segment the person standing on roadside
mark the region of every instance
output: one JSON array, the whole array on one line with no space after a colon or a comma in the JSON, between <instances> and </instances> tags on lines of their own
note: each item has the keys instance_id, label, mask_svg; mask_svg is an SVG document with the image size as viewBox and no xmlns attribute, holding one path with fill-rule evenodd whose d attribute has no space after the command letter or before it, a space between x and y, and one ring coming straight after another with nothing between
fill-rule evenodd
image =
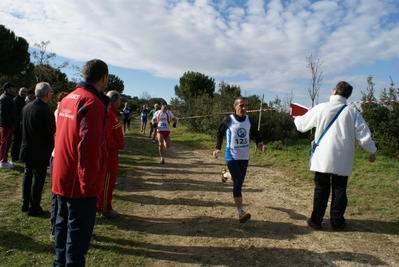
<instances>
[{"instance_id":1,"label":"person standing on roadside","mask_svg":"<svg viewBox=\"0 0 399 267\"><path fill-rule=\"evenodd\" d=\"M45 82L41 82L36 85L35 89L36 99L25 106L22 111L22 138L20 154L20 159L25 165L22 186L22 211L28 213L28 216L42 216L50 213L42 209L41 204L42 193L52 151L54 147L55 121L53 113L48 105L52 98L53 91L50 85Z\"/></svg>"},{"instance_id":2,"label":"person standing on roadside","mask_svg":"<svg viewBox=\"0 0 399 267\"><path fill-rule=\"evenodd\" d=\"M101 193L99 194L97 202L97 208L100 213L100 217L108 219L119 218L120 214L113 209L112 204L112 197L116 182L118 170L119 157L118 152L124 148L124 141L122 127L117 115L117 109L120 107L121 101L120 95L117 91L113 90L106 93L110 100L110 106L107 115L107 120L105 134L108 155L107 170L105 176L105 185Z\"/></svg>"},{"instance_id":3,"label":"person standing on roadside","mask_svg":"<svg viewBox=\"0 0 399 267\"><path fill-rule=\"evenodd\" d=\"M165 149L169 148L171 144L170 133L171 129L170 128L170 121L172 120L175 122L171 125L176 129L177 119L169 109L168 108L167 103L166 101L161 104L161 109L155 112L152 121L153 124L157 124L157 128L158 148L159 154L161 158L160 160L160 164L164 164L165 163L164 154L164 149Z\"/></svg>"},{"instance_id":4,"label":"person standing on roadside","mask_svg":"<svg viewBox=\"0 0 399 267\"><path fill-rule=\"evenodd\" d=\"M260 151L264 152L265 148L255 122L247 115L248 103L248 99L243 97L238 97L234 102L235 113L225 117L217 130L217 139L216 148L213 153L213 157L217 158L221 148L224 135L226 135L226 145L225 158L230 175L233 182L233 194L235 205L236 206L240 223L244 223L251 218L251 214L244 211L242 193L242 188L245 178L250 155L250 137L254 137L257 147Z\"/></svg>"},{"instance_id":5,"label":"person standing on roadside","mask_svg":"<svg viewBox=\"0 0 399 267\"><path fill-rule=\"evenodd\" d=\"M307 221L308 225L317 230L322 229L322 222L328 202L331 188L332 186L332 196L330 214L330 221L333 231L343 231L346 227L346 221L344 217L348 201L346 191L349 175L351 174L355 151L355 138L363 149L369 153L369 161L374 163L376 150L375 144L371 137L371 133L367 124L355 107L346 106L346 101L352 95L353 88L350 84L344 81L340 81L333 90L332 95L329 102L320 104L309 110L305 115L296 117L294 121L298 131L305 132L316 127L315 136L315 141L320 140L319 144L315 149L311 161L310 170L315 172L314 179L315 184L313 204L313 210L311 216ZM335 121L330 126L323 136L322 141L320 138L327 127L337 114Z\"/></svg>"},{"instance_id":6,"label":"person standing on roadside","mask_svg":"<svg viewBox=\"0 0 399 267\"><path fill-rule=\"evenodd\" d=\"M27 92L27 97L26 95L25 102L26 104L31 102L35 100L36 96L35 95L35 91L33 89L29 89Z\"/></svg>"},{"instance_id":7,"label":"person standing on roadside","mask_svg":"<svg viewBox=\"0 0 399 267\"><path fill-rule=\"evenodd\" d=\"M81 70L85 82L79 82L74 90L63 99L59 106L52 173L52 192L56 195L57 209L55 228L55 259L52 266L85 266L85 256L88 251L95 221L97 198L104 187L107 158L106 144L104 136L104 130L107 109L103 101L102 93L108 84L108 67L106 63L98 59L87 61Z\"/></svg>"},{"instance_id":8,"label":"person standing on roadside","mask_svg":"<svg viewBox=\"0 0 399 267\"><path fill-rule=\"evenodd\" d=\"M7 169L14 168L14 165L8 161L8 153L10 149L13 134L15 129L16 121L16 111L15 104L13 98L16 94L16 85L8 82L3 85L4 92L0 97L0 129L2 133L2 137L0 141L0 168L5 168Z\"/></svg>"},{"instance_id":9,"label":"person standing on roadside","mask_svg":"<svg viewBox=\"0 0 399 267\"><path fill-rule=\"evenodd\" d=\"M26 105L25 100L27 93L27 88L23 87L22 86L19 90L18 94L14 99L15 106L16 110L16 119L15 128L11 144L11 158L12 162L17 162L19 161L19 157L21 145L22 137L22 110L25 105Z\"/></svg>"}]
</instances>

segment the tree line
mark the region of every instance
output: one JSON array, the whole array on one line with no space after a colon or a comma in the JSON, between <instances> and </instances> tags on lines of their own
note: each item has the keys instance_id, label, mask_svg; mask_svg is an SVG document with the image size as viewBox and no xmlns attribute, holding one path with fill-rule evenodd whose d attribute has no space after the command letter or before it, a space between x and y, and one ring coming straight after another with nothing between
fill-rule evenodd
<instances>
[{"instance_id":1,"label":"tree line","mask_svg":"<svg viewBox=\"0 0 399 267\"><path fill-rule=\"evenodd\" d=\"M181 118L180 122L186 125L191 132L205 133L215 137L216 131L224 116L233 112L233 104L236 97L243 96L240 86L227 83L223 81L218 84L219 88L217 90L214 78L200 73L187 71L179 80L179 85L175 85L175 93L176 97L172 99L171 103L174 109L178 111L177 116ZM362 104L357 107L368 124L370 128L379 153L399 159L399 102L399 88L395 88L392 79L389 89L383 89L378 99L375 95L374 84L370 75L367 79L368 86L362 94ZM283 144L294 144L299 139L312 139L312 132L300 133L296 130L293 120L289 115L287 104L277 97L272 101L261 103L262 100L259 95L244 95L248 98L250 108L259 110L260 104L266 111L248 113L255 121L259 121L263 140L271 143L274 148L282 149Z\"/></svg>"}]
</instances>

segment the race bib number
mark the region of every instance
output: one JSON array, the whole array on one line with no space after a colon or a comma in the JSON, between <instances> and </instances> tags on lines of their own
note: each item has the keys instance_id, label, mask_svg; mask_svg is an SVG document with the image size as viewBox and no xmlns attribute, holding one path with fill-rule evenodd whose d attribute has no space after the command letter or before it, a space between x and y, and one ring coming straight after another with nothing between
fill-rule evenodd
<instances>
[{"instance_id":1,"label":"race bib number","mask_svg":"<svg viewBox=\"0 0 399 267\"><path fill-rule=\"evenodd\" d=\"M165 122L160 122L160 124L158 124L158 127L161 128L167 128L167 123Z\"/></svg>"},{"instance_id":2,"label":"race bib number","mask_svg":"<svg viewBox=\"0 0 399 267\"><path fill-rule=\"evenodd\" d=\"M234 139L234 144L235 148L237 146L241 146L245 145L244 146L248 144L248 139L246 138L236 138L238 139Z\"/></svg>"}]
</instances>

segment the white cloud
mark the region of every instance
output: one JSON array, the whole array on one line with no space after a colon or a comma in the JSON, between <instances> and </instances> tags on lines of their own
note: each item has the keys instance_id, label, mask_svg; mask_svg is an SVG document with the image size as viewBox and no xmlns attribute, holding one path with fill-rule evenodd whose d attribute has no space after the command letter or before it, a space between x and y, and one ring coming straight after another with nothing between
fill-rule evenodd
<instances>
[{"instance_id":1,"label":"white cloud","mask_svg":"<svg viewBox=\"0 0 399 267\"><path fill-rule=\"evenodd\" d=\"M23 1L3 0L0 4L0 23L31 43L51 40L50 50L58 55L78 61L85 61L92 58L100 58L114 66L147 71L155 76L178 79L185 71L197 71L218 79L228 81L236 76L240 76L239 86L254 93L257 90L284 93L293 89L297 90L296 96L307 97L307 85L296 81L310 78L306 65L305 56L312 53L323 60L322 68L329 82L341 80L356 81L358 77L346 74L360 66L393 59L399 60L399 46L397 41L399 36L398 4L396 0L376 1L363 0L323 1L293 0L289 1L273 0L249 0L243 5L233 0L145 0L90 0L86 1L72 0L27 0Z\"/></svg>"}]
</instances>

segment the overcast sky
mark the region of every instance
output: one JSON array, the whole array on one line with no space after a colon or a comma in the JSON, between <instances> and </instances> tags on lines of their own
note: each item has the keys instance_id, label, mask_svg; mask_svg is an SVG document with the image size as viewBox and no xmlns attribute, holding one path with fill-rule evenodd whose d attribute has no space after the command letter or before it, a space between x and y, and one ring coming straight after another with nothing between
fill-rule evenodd
<instances>
[{"instance_id":1,"label":"overcast sky","mask_svg":"<svg viewBox=\"0 0 399 267\"><path fill-rule=\"evenodd\" d=\"M65 59L80 67L89 59L100 58L109 64L111 72L125 81L125 93L136 96L146 92L155 97L162 97L168 100L174 96L174 85L179 84L179 78L187 71L199 72L216 79L217 83L223 80L231 84L240 85L244 95L254 94L265 95L266 102L278 95L282 100L290 93L294 93L294 101L306 106L310 105L308 90L311 75L306 66L306 55L313 54L322 60L323 82L320 94L320 101L326 101L336 83L343 79L354 85L355 91L349 101L360 101L360 91L366 91L368 75L373 75L377 92L390 86L390 75L399 88L399 0L373 0L319 1L297 0L288 1L274 0L112 0L1 0L0 5L0 23L28 41L31 46L42 41L51 41L48 50L57 54L60 60ZM73 70L63 70L72 76Z\"/></svg>"}]
</instances>

